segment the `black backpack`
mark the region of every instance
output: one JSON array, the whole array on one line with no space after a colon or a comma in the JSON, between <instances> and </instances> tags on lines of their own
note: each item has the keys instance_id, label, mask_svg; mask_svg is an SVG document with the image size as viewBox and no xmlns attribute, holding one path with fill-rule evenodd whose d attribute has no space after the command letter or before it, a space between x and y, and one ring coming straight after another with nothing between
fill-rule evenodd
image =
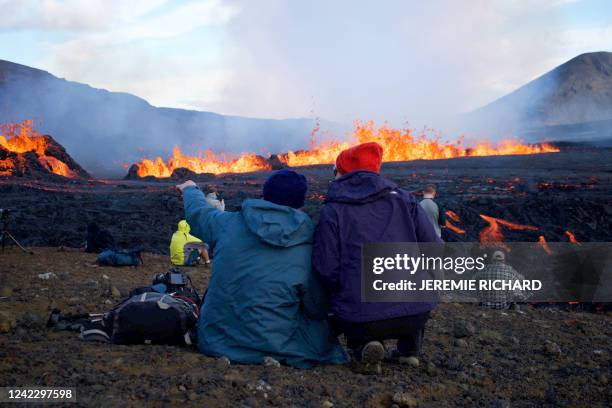
<instances>
[{"instance_id":1,"label":"black backpack","mask_svg":"<svg viewBox=\"0 0 612 408\"><path fill-rule=\"evenodd\" d=\"M105 315L105 325L111 329L111 342L117 344L156 344L179 345L190 345L195 343L195 328L197 323L199 312L197 305L190 298L152 292L145 292L129 298L118 305L111 311Z\"/></svg>"},{"instance_id":2,"label":"black backpack","mask_svg":"<svg viewBox=\"0 0 612 408\"><path fill-rule=\"evenodd\" d=\"M140 250L130 251L126 251L111 249L106 249L99 254L96 261L98 265L103 266L113 266L117 267L128 266L138 266L143 264L143 262Z\"/></svg>"},{"instance_id":3,"label":"black backpack","mask_svg":"<svg viewBox=\"0 0 612 408\"><path fill-rule=\"evenodd\" d=\"M194 288L186 286L175 288L171 288L173 292L166 292L166 293L178 298L186 298L197 305L198 307L202 305L202 300L197 292ZM138 287L130 291L128 297L132 297L144 293L148 292L159 293L163 293L152 286L144 286L142 287Z\"/></svg>"}]
</instances>

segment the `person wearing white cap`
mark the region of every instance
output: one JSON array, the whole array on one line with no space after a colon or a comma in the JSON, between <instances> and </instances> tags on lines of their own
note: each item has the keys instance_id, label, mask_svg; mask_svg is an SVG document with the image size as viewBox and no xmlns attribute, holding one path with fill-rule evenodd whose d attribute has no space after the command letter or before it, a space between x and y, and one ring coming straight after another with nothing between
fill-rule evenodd
<instances>
[{"instance_id":1,"label":"person wearing white cap","mask_svg":"<svg viewBox=\"0 0 612 408\"><path fill-rule=\"evenodd\" d=\"M506 256L504 252L500 250L495 250L491 257L491 261L482 271L478 272L474 275L473 279L477 281L499 281L510 282L523 281L525 278L510 265L506 263ZM517 298L522 298L524 294L519 291L505 290L478 290L478 297L481 305L488 308L495 309L508 309L513 300Z\"/></svg>"}]
</instances>

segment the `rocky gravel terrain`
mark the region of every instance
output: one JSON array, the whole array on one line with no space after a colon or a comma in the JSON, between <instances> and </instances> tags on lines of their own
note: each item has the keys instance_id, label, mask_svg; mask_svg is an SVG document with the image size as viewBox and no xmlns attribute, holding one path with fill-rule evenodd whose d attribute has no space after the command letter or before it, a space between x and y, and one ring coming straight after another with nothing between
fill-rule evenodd
<instances>
[{"instance_id":1,"label":"rocky gravel terrain","mask_svg":"<svg viewBox=\"0 0 612 408\"><path fill-rule=\"evenodd\" d=\"M52 308L60 308L64 313L97 312L106 310L132 288L147 284L155 273L166 271L169 266L168 257L145 253L143 266L136 268L98 267L94 265L95 255L59 248L34 248L34 255L26 255L12 246L0 255L0 386L68 386L77 388L78 406L105 406L282 407L534 407L607 407L612 403L611 371L612 321L610 314L539 310L523 305L516 310L494 311L467 304L441 304L428 324L423 354L419 360L407 359L397 363L383 363L381 373L364 373L352 364L301 370L286 367L234 365L198 354L194 348L162 346L122 346L82 342L76 332L47 329L44 324ZM205 266L187 270L199 290L205 289L210 271Z\"/></svg>"}]
</instances>

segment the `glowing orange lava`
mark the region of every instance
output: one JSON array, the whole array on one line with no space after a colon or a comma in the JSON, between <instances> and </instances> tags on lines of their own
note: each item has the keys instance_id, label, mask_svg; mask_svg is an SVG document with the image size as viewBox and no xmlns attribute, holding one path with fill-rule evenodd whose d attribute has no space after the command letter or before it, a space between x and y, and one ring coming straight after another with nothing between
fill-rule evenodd
<instances>
[{"instance_id":1,"label":"glowing orange lava","mask_svg":"<svg viewBox=\"0 0 612 408\"><path fill-rule=\"evenodd\" d=\"M486 143L480 143L473 147L462 147L462 138L453 143L440 141L439 137L430 135L425 132L419 135L414 135L411 129L394 129L385 125L375 128L374 123L371 121L366 123L357 122L350 141L341 142L335 141L327 141L317 142L314 136L316 129L311 136L310 148L306 150L286 153L278 155L279 160L290 167L309 165L334 163L339 153L343 150L360 143L375 141L382 145L384 152L383 160L387 162L426 159L440 159L475 156L508 155L517 155L556 152L560 150L548 144L528 145L509 140L502 141L496 146ZM171 158L165 161L160 157L151 160L147 158L136 164L138 176L168 177L177 167L185 167L197 173L207 172L216 174L229 172L238 173L270 169L270 164L259 156L249 153L241 155L234 159L227 159L222 153L219 157L209 150L195 157L189 157L182 154L179 148L175 147Z\"/></svg>"},{"instance_id":2,"label":"glowing orange lava","mask_svg":"<svg viewBox=\"0 0 612 408\"><path fill-rule=\"evenodd\" d=\"M27 120L19 124L4 124L0 125L0 147L12 152L20 154L26 153L31 151L35 152L40 163L52 173L62 176L72 178L77 176L64 162L50 155L46 155L47 143L46 138L33 129L33 124L31 120ZM0 168L5 169L0 172L0 176L7 176L12 174L12 170L21 163L13 161L11 158L0 160Z\"/></svg>"},{"instance_id":3,"label":"glowing orange lava","mask_svg":"<svg viewBox=\"0 0 612 408\"><path fill-rule=\"evenodd\" d=\"M496 146L486 143L480 143L470 148L462 147L462 138L454 143L440 141L440 137L432 137L425 132L415 136L412 129L394 129L385 125L375 128L373 121L365 123L356 122L353 133L352 142L331 142L315 144L307 151L289 152L280 156L281 161L292 167L306 165L334 163L336 158L341 151L353 145L368 142L377 142L384 148L383 162L442 159L473 156L512 155L534 154L552 152L556 152L560 150L548 144L536 145L526 145L510 140L503 140Z\"/></svg>"},{"instance_id":4,"label":"glowing orange lava","mask_svg":"<svg viewBox=\"0 0 612 408\"><path fill-rule=\"evenodd\" d=\"M540 235L538 239L538 244L548 255L552 255L552 251L549 246L544 236L542 235Z\"/></svg>"},{"instance_id":5,"label":"glowing orange lava","mask_svg":"<svg viewBox=\"0 0 612 408\"><path fill-rule=\"evenodd\" d=\"M448 220L446 220L445 227L459 234L465 234L466 231L454 225ZM454 212L450 210L446 210L446 216L455 222L461 222L461 220L459 216Z\"/></svg>"},{"instance_id":6,"label":"glowing orange lava","mask_svg":"<svg viewBox=\"0 0 612 408\"><path fill-rule=\"evenodd\" d=\"M222 155L218 158L212 151L206 150L201 156L187 156L183 154L178 146L174 146L172 157L165 163L160 156L153 160L145 159L137 164L138 171L137 172L139 177L151 176L160 177L169 177L176 168L186 168L196 173L212 173L216 174L227 173L243 173L271 169L270 164L263 158L254 154L244 154L235 159L227 159L226 155Z\"/></svg>"},{"instance_id":7,"label":"glowing orange lava","mask_svg":"<svg viewBox=\"0 0 612 408\"><path fill-rule=\"evenodd\" d=\"M502 242L504 238L501 227L502 226L512 230L530 230L534 231L539 229L537 227L533 226L517 224L501 219L480 214L480 217L490 224L480 232L479 239L482 246L498 246L508 250L510 249Z\"/></svg>"},{"instance_id":8,"label":"glowing orange lava","mask_svg":"<svg viewBox=\"0 0 612 408\"><path fill-rule=\"evenodd\" d=\"M447 217L456 222L461 222L461 220L458 214L451 210L447 210L446 213Z\"/></svg>"},{"instance_id":9,"label":"glowing orange lava","mask_svg":"<svg viewBox=\"0 0 612 408\"><path fill-rule=\"evenodd\" d=\"M569 242L573 243L574 244L580 245L580 242L576 240L575 235L571 232L567 230L566 229L565 234L568 238Z\"/></svg>"}]
</instances>

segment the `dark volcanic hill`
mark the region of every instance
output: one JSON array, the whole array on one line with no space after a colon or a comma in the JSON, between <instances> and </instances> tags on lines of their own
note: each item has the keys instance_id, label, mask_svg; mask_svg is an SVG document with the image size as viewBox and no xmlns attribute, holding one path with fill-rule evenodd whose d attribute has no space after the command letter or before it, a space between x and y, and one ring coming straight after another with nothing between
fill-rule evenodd
<instances>
[{"instance_id":1,"label":"dark volcanic hill","mask_svg":"<svg viewBox=\"0 0 612 408\"><path fill-rule=\"evenodd\" d=\"M125 172L121 164L131 163L145 156L161 155L165 157L170 154L173 146L177 143L187 153L210 148L215 151L235 152L250 151L257 153L302 148L308 143L308 136L314 127L314 121L310 119L290 119L282 120L260 119L221 115L216 113L155 107L142 99L126 93L111 92L58 78L47 72L7 61L0 60L0 122L20 122L27 119L33 119L39 132L52 134L78 162L96 176L122 176Z\"/></svg>"},{"instance_id":2,"label":"dark volcanic hill","mask_svg":"<svg viewBox=\"0 0 612 408\"><path fill-rule=\"evenodd\" d=\"M572 59L507 95L469 114L469 119L489 127L500 129L519 129L587 123L612 119L612 52L594 52L580 55Z\"/></svg>"},{"instance_id":3,"label":"dark volcanic hill","mask_svg":"<svg viewBox=\"0 0 612 408\"><path fill-rule=\"evenodd\" d=\"M31 150L23 151L14 151L0 144L0 178L7 177L20 177L30 178L38 180L59 181L63 178L83 178L87 179L91 177L65 150L62 146L49 135L36 135L28 138L27 141L31 143Z\"/></svg>"}]
</instances>

